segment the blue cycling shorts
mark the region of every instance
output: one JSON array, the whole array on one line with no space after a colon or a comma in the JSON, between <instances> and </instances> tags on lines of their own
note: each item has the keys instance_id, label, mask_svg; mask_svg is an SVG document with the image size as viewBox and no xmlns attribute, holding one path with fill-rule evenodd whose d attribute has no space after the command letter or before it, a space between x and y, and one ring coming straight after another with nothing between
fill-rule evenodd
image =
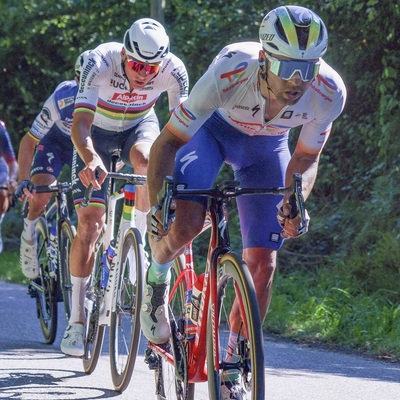
<instances>
[{"instance_id":1,"label":"blue cycling shorts","mask_svg":"<svg viewBox=\"0 0 400 400\"><path fill-rule=\"evenodd\" d=\"M249 136L238 131L226 122L215 112L196 133L191 140L178 151L175 163L174 178L176 183L187 184L187 188L210 188L214 186L216 178L224 162L231 165L234 172L234 179L240 181L240 186L245 188L254 187L263 188L284 186L285 172L291 156L288 146L288 134L280 136ZM280 236L281 228L277 221L277 206L283 196L269 195L246 195L236 198L239 217L243 248L271 248L277 250L282 246L283 242ZM207 199L199 197L190 199L202 202L206 208Z\"/></svg>"},{"instance_id":2,"label":"blue cycling shorts","mask_svg":"<svg viewBox=\"0 0 400 400\"><path fill-rule=\"evenodd\" d=\"M51 129L39 142L36 147L36 151L32 163L30 175L32 177L37 174L49 174L53 176L57 179L64 165L71 166L72 160L73 144L70 137L65 136L59 131L55 129Z\"/></svg>"}]
</instances>

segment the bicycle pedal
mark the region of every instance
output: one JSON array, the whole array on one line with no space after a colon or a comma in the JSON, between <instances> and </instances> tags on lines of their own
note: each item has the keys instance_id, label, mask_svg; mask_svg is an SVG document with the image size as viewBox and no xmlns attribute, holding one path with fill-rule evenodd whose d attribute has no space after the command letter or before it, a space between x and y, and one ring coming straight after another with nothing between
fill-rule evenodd
<instances>
[{"instance_id":1,"label":"bicycle pedal","mask_svg":"<svg viewBox=\"0 0 400 400\"><path fill-rule=\"evenodd\" d=\"M145 357L144 360L146 364L148 364L149 369L152 370L157 370L159 367L159 361L157 356L153 351L152 349L148 348L147 348L145 353Z\"/></svg>"},{"instance_id":2,"label":"bicycle pedal","mask_svg":"<svg viewBox=\"0 0 400 400\"><path fill-rule=\"evenodd\" d=\"M27 293L31 298L35 298L37 297L37 293L36 289L35 289L30 285L29 284Z\"/></svg>"}]
</instances>

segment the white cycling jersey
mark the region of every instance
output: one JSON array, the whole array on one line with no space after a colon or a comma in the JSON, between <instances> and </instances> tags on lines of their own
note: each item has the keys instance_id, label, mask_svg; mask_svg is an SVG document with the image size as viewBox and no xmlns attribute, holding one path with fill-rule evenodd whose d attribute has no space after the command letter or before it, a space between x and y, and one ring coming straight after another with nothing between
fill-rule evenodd
<instances>
[{"instance_id":1,"label":"white cycling jersey","mask_svg":"<svg viewBox=\"0 0 400 400\"><path fill-rule=\"evenodd\" d=\"M340 76L326 62L322 61L319 74L298 102L294 105L285 106L272 120L265 122L264 118L266 102L260 93L258 73L259 69L258 60L259 52L262 48L259 42L244 42L229 45L223 48L193 88L188 99L175 110L167 125L170 131L183 140L189 140L215 110L231 125L241 132L247 135L260 135L275 136L284 134L294 127L303 126L297 143L302 146L303 151L313 153L319 152L328 138L332 123L340 114L344 106L346 95L346 89Z\"/></svg>"},{"instance_id":2,"label":"white cycling jersey","mask_svg":"<svg viewBox=\"0 0 400 400\"><path fill-rule=\"evenodd\" d=\"M171 112L188 96L188 74L182 61L170 52L165 58L159 72L144 88L130 92L129 83L124 72L121 56L122 43L111 42L100 45L92 51L86 59L82 68L80 84L75 104L75 112L91 112L94 116L94 125L103 129L115 132L124 131L133 127L147 116L154 112L153 106L163 91L168 93L169 107Z\"/></svg>"}]
</instances>

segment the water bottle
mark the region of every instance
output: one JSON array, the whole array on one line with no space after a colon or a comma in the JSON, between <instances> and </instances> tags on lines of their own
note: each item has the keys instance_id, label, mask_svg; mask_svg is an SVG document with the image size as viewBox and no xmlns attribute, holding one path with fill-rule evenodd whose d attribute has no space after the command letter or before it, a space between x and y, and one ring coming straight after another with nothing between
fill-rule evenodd
<instances>
[{"instance_id":1,"label":"water bottle","mask_svg":"<svg viewBox=\"0 0 400 400\"><path fill-rule=\"evenodd\" d=\"M47 246L47 255L49 262L50 270L49 272L51 277L55 277L56 276L57 254L57 244L56 231L56 227L57 226L53 225L50 230L49 235Z\"/></svg>"},{"instance_id":2,"label":"water bottle","mask_svg":"<svg viewBox=\"0 0 400 400\"><path fill-rule=\"evenodd\" d=\"M204 272L197 277L197 278L193 287L192 295L191 300L191 321L195 324L197 325L198 320L199 316L200 306L201 301L202 291L204 280Z\"/></svg>"},{"instance_id":3,"label":"water bottle","mask_svg":"<svg viewBox=\"0 0 400 400\"><path fill-rule=\"evenodd\" d=\"M188 339L192 339L195 337L196 325L192 322L191 317L191 308L192 304L191 302L192 294L192 290L189 290L185 292L185 327L186 338Z\"/></svg>"},{"instance_id":4,"label":"water bottle","mask_svg":"<svg viewBox=\"0 0 400 400\"><path fill-rule=\"evenodd\" d=\"M109 276L110 268L115 252L115 242L116 241L112 240L109 245L107 249L104 253L102 258L101 279L101 288L104 289L107 287L107 284Z\"/></svg>"}]
</instances>

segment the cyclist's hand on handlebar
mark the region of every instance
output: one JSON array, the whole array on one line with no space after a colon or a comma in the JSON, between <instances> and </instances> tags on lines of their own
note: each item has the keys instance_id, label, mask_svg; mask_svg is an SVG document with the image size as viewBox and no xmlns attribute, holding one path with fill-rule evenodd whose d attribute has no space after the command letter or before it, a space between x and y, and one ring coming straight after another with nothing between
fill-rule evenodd
<instances>
[{"instance_id":1,"label":"cyclist's hand on handlebar","mask_svg":"<svg viewBox=\"0 0 400 400\"><path fill-rule=\"evenodd\" d=\"M167 235L175 219L175 211L176 205L174 201L171 202L169 217L168 222L168 228L166 231L163 227L161 208L161 206L157 205L152 207L147 215L147 229L148 233L152 236L152 241L160 241L163 237Z\"/></svg>"},{"instance_id":2,"label":"cyclist's hand on handlebar","mask_svg":"<svg viewBox=\"0 0 400 400\"><path fill-rule=\"evenodd\" d=\"M281 235L284 238L296 238L306 233L308 230L310 218L306 209L304 211L305 217L303 222L300 213L293 217L290 216L292 208L291 203L284 203L278 212L277 218L280 225L283 229Z\"/></svg>"},{"instance_id":3,"label":"cyclist's hand on handlebar","mask_svg":"<svg viewBox=\"0 0 400 400\"><path fill-rule=\"evenodd\" d=\"M26 196L28 198L32 198L35 192L35 185L29 180L22 180L18 185L15 191L14 192L14 198L15 202L20 201L22 201L25 197Z\"/></svg>"},{"instance_id":4,"label":"cyclist's hand on handlebar","mask_svg":"<svg viewBox=\"0 0 400 400\"><path fill-rule=\"evenodd\" d=\"M81 180L82 184L86 187L92 185L95 190L99 190L102 184L107 176L107 170L99 157L95 157L92 161L85 166L78 174L78 175Z\"/></svg>"}]
</instances>

